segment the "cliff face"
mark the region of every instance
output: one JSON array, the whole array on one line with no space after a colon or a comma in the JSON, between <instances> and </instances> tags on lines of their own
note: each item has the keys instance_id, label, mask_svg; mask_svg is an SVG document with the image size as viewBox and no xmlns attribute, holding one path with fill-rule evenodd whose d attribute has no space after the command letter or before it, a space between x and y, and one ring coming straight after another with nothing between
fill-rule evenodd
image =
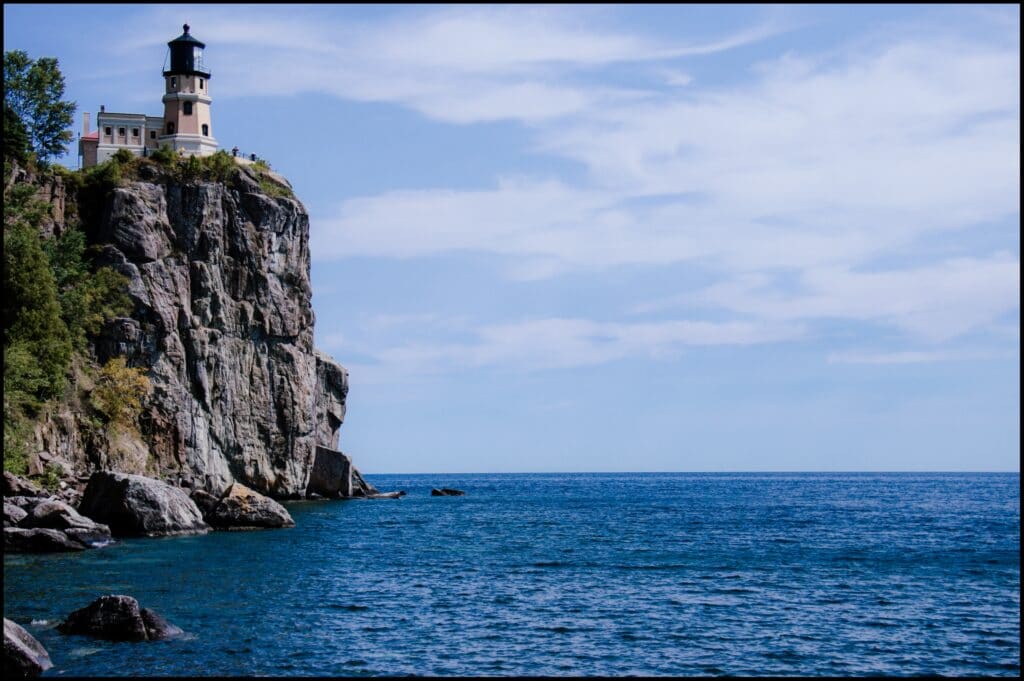
<instances>
[{"instance_id":1,"label":"cliff face","mask_svg":"<svg viewBox=\"0 0 1024 681\"><path fill-rule=\"evenodd\" d=\"M101 248L100 261L128 277L133 314L109 323L94 348L100 363L124 354L131 366L146 367L153 388L141 419L141 441L84 446L67 413L53 416L38 437L49 451L88 451L85 468L114 468L112 449L120 449L121 460L135 460L139 469L185 486L220 493L235 481L278 498L303 496L306 490L317 446L336 449L338 430L345 416L347 371L313 347L308 216L298 200L266 194L248 170L240 170L231 181L182 183L150 171L149 181L136 181L111 190L102 202L99 218L86 226L89 241Z\"/></svg>"}]
</instances>

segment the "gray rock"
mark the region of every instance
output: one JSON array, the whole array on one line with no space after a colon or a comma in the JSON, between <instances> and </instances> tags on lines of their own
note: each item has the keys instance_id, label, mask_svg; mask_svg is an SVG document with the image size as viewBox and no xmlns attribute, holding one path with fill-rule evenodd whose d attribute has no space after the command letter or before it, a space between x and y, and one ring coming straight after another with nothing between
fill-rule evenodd
<instances>
[{"instance_id":1,"label":"gray rock","mask_svg":"<svg viewBox=\"0 0 1024 681\"><path fill-rule=\"evenodd\" d=\"M87 486L79 509L80 513L98 522L108 525L114 536L151 536L204 533L209 530L198 508L185 492L160 481L137 475L99 471L92 475Z\"/></svg>"},{"instance_id":2,"label":"gray rock","mask_svg":"<svg viewBox=\"0 0 1024 681\"><path fill-rule=\"evenodd\" d=\"M108 595L99 598L87 606L71 613L65 621L56 628L62 633L84 635L114 641L151 641L164 639L182 633L181 629L169 623L162 617L148 609L141 609L137 600L133 597L121 595Z\"/></svg>"},{"instance_id":3,"label":"gray rock","mask_svg":"<svg viewBox=\"0 0 1024 681\"><path fill-rule=\"evenodd\" d=\"M90 242L98 248L97 264L110 266L127 278L133 313L106 323L94 347L99 362L123 355L131 366L144 368L153 388L139 422L146 455L131 459L154 462L161 478L181 480L180 485L217 494L235 482L274 498L298 498L307 493L317 445L337 450L339 429L344 419L349 380L345 369L314 348L308 214L298 200L267 196L251 172L240 172L228 182L179 182L158 169L141 182L128 182L112 191L86 225ZM76 470L121 470L143 473L143 464L126 469L123 457L90 436L88 424L78 415L62 413L37 428L36 438L47 450L68 459ZM351 496L375 493L353 470Z\"/></svg>"},{"instance_id":4,"label":"gray rock","mask_svg":"<svg viewBox=\"0 0 1024 681\"><path fill-rule=\"evenodd\" d=\"M70 539L87 544L105 544L111 540L111 529L106 525L98 523L80 514L66 503L58 500L47 500L35 506L20 523L20 527L27 528L43 528L63 531Z\"/></svg>"},{"instance_id":5,"label":"gray rock","mask_svg":"<svg viewBox=\"0 0 1024 681\"><path fill-rule=\"evenodd\" d=\"M353 468L350 457L339 451L317 445L315 452L315 458L306 491L307 495L316 494L326 497L340 497L344 498L353 496L352 473Z\"/></svg>"},{"instance_id":6,"label":"gray rock","mask_svg":"<svg viewBox=\"0 0 1024 681\"><path fill-rule=\"evenodd\" d=\"M234 483L224 494L208 518L209 523L215 527L223 529L273 528L292 527L295 523L286 509L277 502L250 489L239 483Z\"/></svg>"},{"instance_id":7,"label":"gray rock","mask_svg":"<svg viewBox=\"0 0 1024 681\"><path fill-rule=\"evenodd\" d=\"M220 500L217 497L201 489L191 491L190 497L199 509L204 519L209 523L208 517L216 507Z\"/></svg>"},{"instance_id":8,"label":"gray rock","mask_svg":"<svg viewBox=\"0 0 1024 681\"><path fill-rule=\"evenodd\" d=\"M395 492L379 493L367 495L367 499L397 499L406 496L406 491L393 491Z\"/></svg>"},{"instance_id":9,"label":"gray rock","mask_svg":"<svg viewBox=\"0 0 1024 681\"><path fill-rule=\"evenodd\" d=\"M41 528L28 529L17 527L4 527L4 551L14 553L75 552L87 549L86 544L70 537L63 532L57 530Z\"/></svg>"},{"instance_id":10,"label":"gray rock","mask_svg":"<svg viewBox=\"0 0 1024 681\"><path fill-rule=\"evenodd\" d=\"M4 501L20 508L29 514L38 504L54 499L55 497L13 496L11 497L5 497Z\"/></svg>"},{"instance_id":11,"label":"gray rock","mask_svg":"<svg viewBox=\"0 0 1024 681\"><path fill-rule=\"evenodd\" d=\"M53 667L50 657L44 647L30 634L23 627L4 617L4 675L8 678L26 678L37 677L44 671Z\"/></svg>"},{"instance_id":12,"label":"gray rock","mask_svg":"<svg viewBox=\"0 0 1024 681\"><path fill-rule=\"evenodd\" d=\"M3 497L25 496L30 497L47 496L48 493L32 482L4 470L4 482Z\"/></svg>"},{"instance_id":13,"label":"gray rock","mask_svg":"<svg viewBox=\"0 0 1024 681\"><path fill-rule=\"evenodd\" d=\"M432 488L431 493L432 496L464 496L465 492L461 490L454 489L448 488L442 488L440 489Z\"/></svg>"},{"instance_id":14,"label":"gray rock","mask_svg":"<svg viewBox=\"0 0 1024 681\"><path fill-rule=\"evenodd\" d=\"M379 490L374 486L366 481L354 466L352 469L352 495L355 497L365 497L379 493Z\"/></svg>"},{"instance_id":15,"label":"gray rock","mask_svg":"<svg viewBox=\"0 0 1024 681\"><path fill-rule=\"evenodd\" d=\"M4 503L4 527L15 527L27 516L27 512L18 506L5 500Z\"/></svg>"}]
</instances>

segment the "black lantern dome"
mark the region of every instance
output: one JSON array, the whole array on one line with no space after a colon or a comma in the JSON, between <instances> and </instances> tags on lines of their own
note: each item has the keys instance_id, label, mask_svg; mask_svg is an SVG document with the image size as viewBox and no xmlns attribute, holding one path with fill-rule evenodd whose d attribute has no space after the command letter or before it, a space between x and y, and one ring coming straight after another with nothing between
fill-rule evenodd
<instances>
[{"instance_id":1,"label":"black lantern dome","mask_svg":"<svg viewBox=\"0 0 1024 681\"><path fill-rule=\"evenodd\" d=\"M182 35L168 43L170 50L170 68L164 72L164 76L175 75L198 75L210 78L210 73L204 62L203 51L206 45L189 34L189 24L183 26L184 31Z\"/></svg>"}]
</instances>

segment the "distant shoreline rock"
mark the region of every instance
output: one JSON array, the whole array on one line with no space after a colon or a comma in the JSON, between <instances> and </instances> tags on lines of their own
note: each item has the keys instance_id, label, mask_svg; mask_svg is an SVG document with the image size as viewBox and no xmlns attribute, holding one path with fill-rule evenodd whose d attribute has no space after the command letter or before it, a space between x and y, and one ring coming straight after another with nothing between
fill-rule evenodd
<instances>
[{"instance_id":1,"label":"distant shoreline rock","mask_svg":"<svg viewBox=\"0 0 1024 681\"><path fill-rule=\"evenodd\" d=\"M444 488L438 489L433 487L431 491L431 496L464 496L465 492L461 490L449 488Z\"/></svg>"}]
</instances>

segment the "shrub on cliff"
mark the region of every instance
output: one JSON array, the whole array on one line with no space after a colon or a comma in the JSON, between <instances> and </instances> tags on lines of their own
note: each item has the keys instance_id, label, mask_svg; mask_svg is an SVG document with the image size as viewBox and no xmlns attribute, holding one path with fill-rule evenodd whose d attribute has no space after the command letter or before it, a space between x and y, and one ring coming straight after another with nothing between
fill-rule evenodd
<instances>
[{"instance_id":1,"label":"shrub on cliff","mask_svg":"<svg viewBox=\"0 0 1024 681\"><path fill-rule=\"evenodd\" d=\"M91 397L92 406L113 426L118 426L130 430L134 430L142 408L142 399L150 390L150 382L143 369L135 367L127 367L125 357L115 357L109 361L100 369Z\"/></svg>"},{"instance_id":2,"label":"shrub on cliff","mask_svg":"<svg viewBox=\"0 0 1024 681\"><path fill-rule=\"evenodd\" d=\"M108 267L102 267L91 273L86 256L85 234L77 229L68 229L61 235L47 241L44 246L55 277L62 318L68 329L74 348L79 351L85 351L88 338L96 335L106 321L130 313L131 302L126 293L128 281L125 277Z\"/></svg>"},{"instance_id":3,"label":"shrub on cliff","mask_svg":"<svg viewBox=\"0 0 1024 681\"><path fill-rule=\"evenodd\" d=\"M224 182L230 179L237 170L237 164L230 154L223 150L219 150L213 154L202 158L201 162L203 166L208 172L210 179L217 181Z\"/></svg>"},{"instance_id":4,"label":"shrub on cliff","mask_svg":"<svg viewBox=\"0 0 1024 681\"><path fill-rule=\"evenodd\" d=\"M164 143L157 149L151 152L148 157L158 164L165 167L171 167L178 157L171 147L168 144Z\"/></svg>"}]
</instances>

